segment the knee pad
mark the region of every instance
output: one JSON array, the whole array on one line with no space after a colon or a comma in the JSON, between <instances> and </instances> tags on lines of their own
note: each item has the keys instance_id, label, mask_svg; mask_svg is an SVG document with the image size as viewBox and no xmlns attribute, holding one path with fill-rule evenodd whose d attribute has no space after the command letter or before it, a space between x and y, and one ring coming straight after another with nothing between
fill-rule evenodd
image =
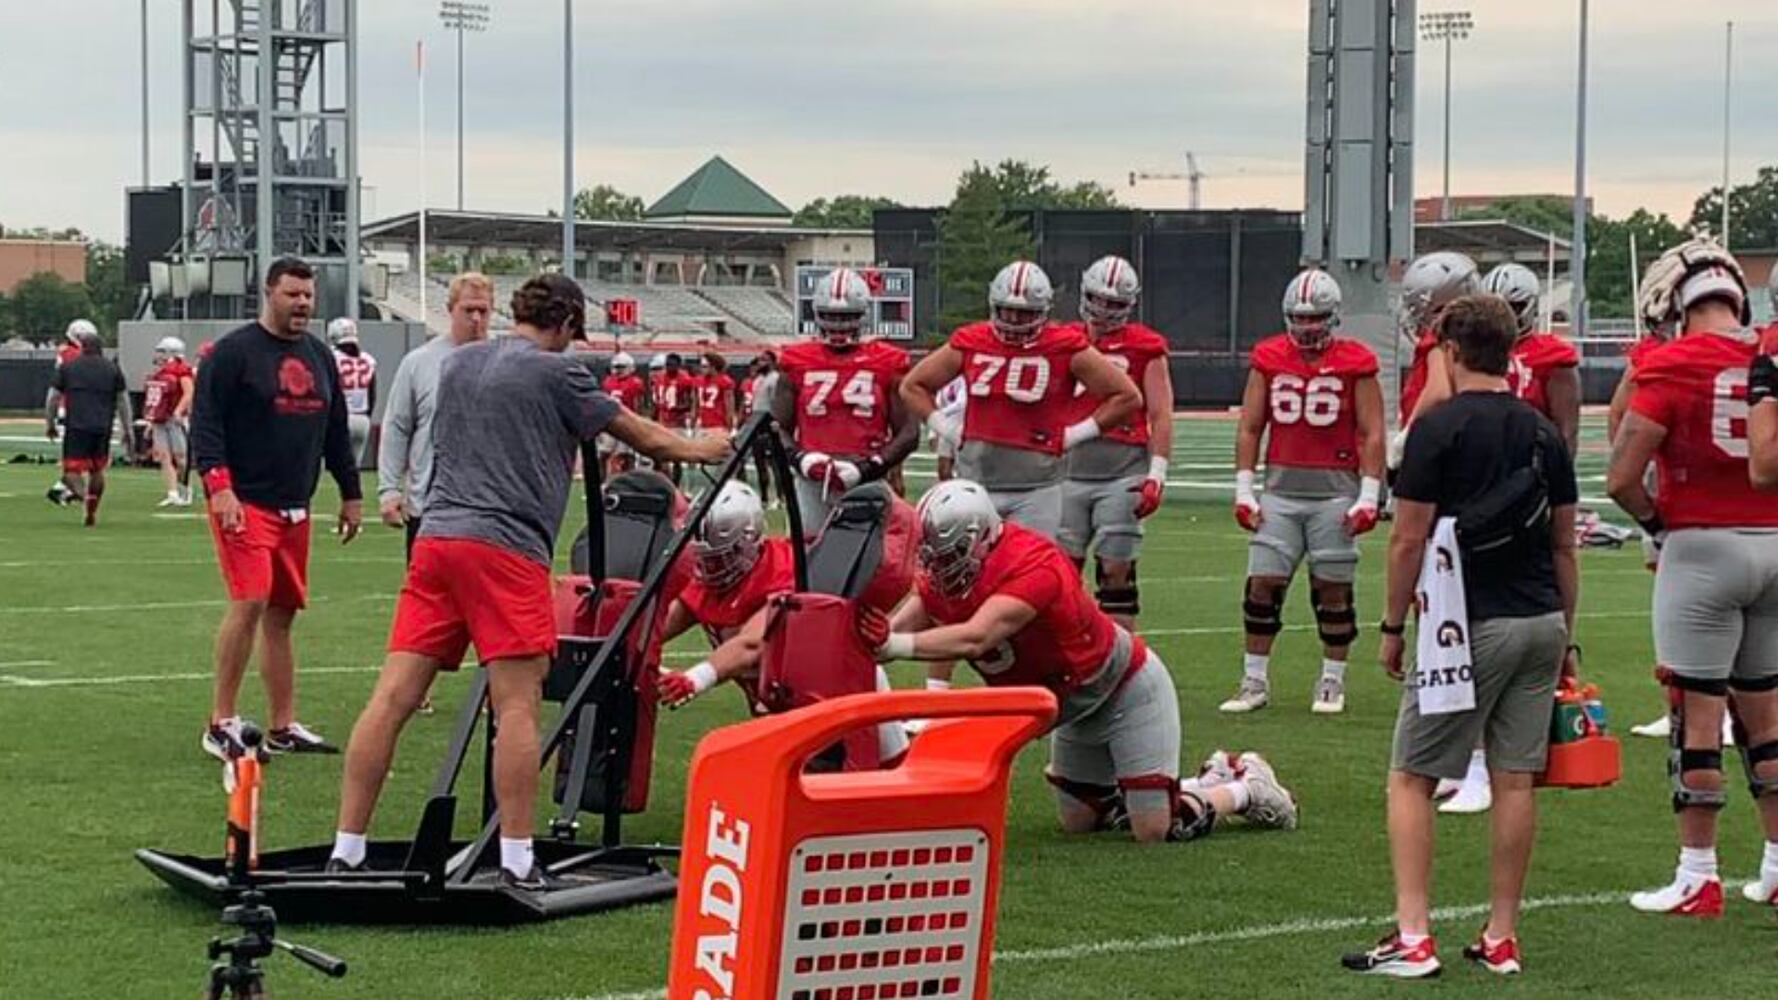
<instances>
[{"instance_id":1,"label":"knee pad","mask_svg":"<svg viewBox=\"0 0 1778 1000\"><path fill-rule=\"evenodd\" d=\"M1287 591L1287 586L1259 582L1249 579L1243 603L1244 623L1246 635L1269 637L1277 635L1283 629L1282 616L1283 600Z\"/></svg>"},{"instance_id":2,"label":"knee pad","mask_svg":"<svg viewBox=\"0 0 1778 1000\"><path fill-rule=\"evenodd\" d=\"M1193 792L1179 791L1176 795L1173 822L1167 838L1169 842L1187 842L1207 836L1214 830L1217 816L1214 806L1206 799Z\"/></svg>"},{"instance_id":3,"label":"knee pad","mask_svg":"<svg viewBox=\"0 0 1778 1000\"><path fill-rule=\"evenodd\" d=\"M1105 567L1103 559L1095 559L1096 601L1107 614L1135 617L1140 611L1136 564L1130 563L1127 583L1120 586L1107 585Z\"/></svg>"},{"instance_id":4,"label":"knee pad","mask_svg":"<svg viewBox=\"0 0 1778 1000\"><path fill-rule=\"evenodd\" d=\"M1666 670L1657 673L1668 692L1670 722L1668 771L1672 788L1672 803L1675 813L1691 807L1719 812L1726 804L1726 796L1721 788L1696 788L1686 783L1685 775L1689 772L1706 771L1721 774L1722 762L1720 727L1712 731L1718 747L1711 749L1686 749L1685 744L1685 696L1687 692L1725 699L1729 689L1726 681L1685 678Z\"/></svg>"},{"instance_id":5,"label":"knee pad","mask_svg":"<svg viewBox=\"0 0 1778 1000\"><path fill-rule=\"evenodd\" d=\"M1314 584L1311 594L1312 607L1317 623L1318 635L1323 643L1330 646L1347 646L1357 639L1358 633L1356 610L1353 606L1353 588L1351 584L1337 583Z\"/></svg>"},{"instance_id":6,"label":"knee pad","mask_svg":"<svg viewBox=\"0 0 1778 1000\"><path fill-rule=\"evenodd\" d=\"M1097 830L1128 829L1128 818L1120 790L1115 786L1100 785L1077 781L1054 774L1046 770L1045 777L1049 784L1057 790L1092 810L1098 818Z\"/></svg>"}]
</instances>

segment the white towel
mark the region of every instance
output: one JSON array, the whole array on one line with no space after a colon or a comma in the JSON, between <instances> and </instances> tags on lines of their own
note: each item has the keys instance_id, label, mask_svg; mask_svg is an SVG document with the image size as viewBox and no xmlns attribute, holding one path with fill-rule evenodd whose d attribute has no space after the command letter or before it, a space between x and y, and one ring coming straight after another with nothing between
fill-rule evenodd
<instances>
[{"instance_id":1,"label":"white towel","mask_svg":"<svg viewBox=\"0 0 1778 1000\"><path fill-rule=\"evenodd\" d=\"M1472 710L1476 704L1468 619L1455 517L1440 517L1425 552L1418 587L1418 618L1416 660L1413 679L1420 715L1438 715Z\"/></svg>"}]
</instances>

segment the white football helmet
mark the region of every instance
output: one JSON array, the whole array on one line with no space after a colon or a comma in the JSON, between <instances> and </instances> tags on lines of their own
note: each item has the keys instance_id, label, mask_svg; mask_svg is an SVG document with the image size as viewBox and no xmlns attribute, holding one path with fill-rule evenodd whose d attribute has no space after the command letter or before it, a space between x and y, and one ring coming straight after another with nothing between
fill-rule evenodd
<instances>
[{"instance_id":1,"label":"white football helmet","mask_svg":"<svg viewBox=\"0 0 1778 1000\"><path fill-rule=\"evenodd\" d=\"M71 344L79 344L83 336L98 336L98 330L92 322L83 318L79 318L70 322L65 330L65 340Z\"/></svg>"},{"instance_id":2,"label":"white football helmet","mask_svg":"<svg viewBox=\"0 0 1778 1000\"><path fill-rule=\"evenodd\" d=\"M1751 317L1744 273L1737 259L1720 245L1708 239L1696 238L1669 249L1649 265L1642 280L1638 308L1647 326L1653 331L1681 320L1684 308L1712 294L1735 301L1743 324L1750 323ZM1700 284L1689 301L1684 299L1683 291L1694 276L1706 271L1718 271L1710 284Z\"/></svg>"},{"instance_id":3,"label":"white football helmet","mask_svg":"<svg viewBox=\"0 0 1778 1000\"><path fill-rule=\"evenodd\" d=\"M1287 285L1282 304L1288 336L1302 350L1317 351L1325 347L1339 323L1343 295L1337 280L1331 275L1317 268L1309 268L1301 272Z\"/></svg>"},{"instance_id":4,"label":"white football helmet","mask_svg":"<svg viewBox=\"0 0 1778 1000\"><path fill-rule=\"evenodd\" d=\"M842 267L829 272L816 283L812 303L812 312L821 339L831 347L848 347L858 344L868 317L871 295L869 287L863 277L851 269Z\"/></svg>"},{"instance_id":5,"label":"white football helmet","mask_svg":"<svg viewBox=\"0 0 1778 1000\"><path fill-rule=\"evenodd\" d=\"M1522 265L1515 263L1504 263L1494 268L1483 278L1481 289L1484 293L1497 296L1505 300L1517 317L1519 333L1523 335L1532 331L1539 318L1541 299L1541 286L1534 272Z\"/></svg>"},{"instance_id":6,"label":"white football helmet","mask_svg":"<svg viewBox=\"0 0 1778 1000\"><path fill-rule=\"evenodd\" d=\"M652 371L657 371L664 370L666 366L666 353L658 352L652 356L649 366Z\"/></svg>"},{"instance_id":7,"label":"white football helmet","mask_svg":"<svg viewBox=\"0 0 1778 1000\"><path fill-rule=\"evenodd\" d=\"M938 592L948 597L959 597L967 593L977 580L984 562L1001 535L1002 520L986 489L969 479L951 479L936 486L925 494L918 506L921 530L918 558L921 570L932 582Z\"/></svg>"},{"instance_id":8,"label":"white football helmet","mask_svg":"<svg viewBox=\"0 0 1778 1000\"><path fill-rule=\"evenodd\" d=\"M1112 331L1126 324L1135 311L1141 289L1140 277L1134 266L1121 257L1110 255L1098 259L1083 273L1081 285L1080 316L1096 331Z\"/></svg>"},{"instance_id":9,"label":"white football helmet","mask_svg":"<svg viewBox=\"0 0 1778 1000\"><path fill-rule=\"evenodd\" d=\"M186 348L184 343L179 337L169 336L160 340L156 345L154 351L154 360L158 363L163 363L173 358L182 357L185 353Z\"/></svg>"},{"instance_id":10,"label":"white football helmet","mask_svg":"<svg viewBox=\"0 0 1778 1000\"><path fill-rule=\"evenodd\" d=\"M331 321L328 325L326 330L328 342L334 346L359 343L358 328L356 321L347 317L340 317Z\"/></svg>"},{"instance_id":11,"label":"white football helmet","mask_svg":"<svg viewBox=\"0 0 1778 1000\"><path fill-rule=\"evenodd\" d=\"M1006 265L991 282L988 296L991 322L995 332L1003 341L1013 345L1022 345L1036 338L1044 328L1053 302L1053 287L1046 273L1036 263L1019 260Z\"/></svg>"},{"instance_id":12,"label":"white football helmet","mask_svg":"<svg viewBox=\"0 0 1778 1000\"><path fill-rule=\"evenodd\" d=\"M1402 307L1404 316L1416 328L1424 328L1432 322L1443 307L1459 297L1475 293L1479 286L1478 270L1473 260L1461 253L1442 251L1420 256L1409 265L1402 279Z\"/></svg>"},{"instance_id":13,"label":"white football helmet","mask_svg":"<svg viewBox=\"0 0 1778 1000\"><path fill-rule=\"evenodd\" d=\"M735 585L751 571L760 557L766 526L764 509L757 493L745 483L732 481L724 485L694 533L692 544L694 577L709 590L721 592Z\"/></svg>"},{"instance_id":14,"label":"white football helmet","mask_svg":"<svg viewBox=\"0 0 1778 1000\"><path fill-rule=\"evenodd\" d=\"M635 369L635 362L632 356L625 352L620 351L613 355L610 361L610 370L613 375L626 376L633 373Z\"/></svg>"}]
</instances>

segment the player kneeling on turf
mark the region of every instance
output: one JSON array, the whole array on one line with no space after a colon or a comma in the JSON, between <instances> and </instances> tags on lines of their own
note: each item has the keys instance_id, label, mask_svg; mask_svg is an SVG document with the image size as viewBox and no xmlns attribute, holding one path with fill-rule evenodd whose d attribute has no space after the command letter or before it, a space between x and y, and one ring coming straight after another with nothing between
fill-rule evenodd
<instances>
[{"instance_id":1,"label":"player kneeling on turf","mask_svg":"<svg viewBox=\"0 0 1778 1000\"><path fill-rule=\"evenodd\" d=\"M1167 667L1137 638L1111 620L1089 596L1076 567L1054 542L1025 527L1002 520L987 490L970 480L954 479L928 491L919 506L921 540L916 594L888 619L861 614L867 640L881 659L968 660L990 686L1042 686L1055 693L1062 709L1052 736L1048 779L1056 788L1062 826L1072 833L1121 826L1125 815L1132 834L1140 841L1189 840L1209 833L1218 818L1239 814L1258 825L1292 829L1298 820L1295 802L1257 753L1182 786L1178 779L1181 732L1177 695Z\"/></svg>"}]
</instances>

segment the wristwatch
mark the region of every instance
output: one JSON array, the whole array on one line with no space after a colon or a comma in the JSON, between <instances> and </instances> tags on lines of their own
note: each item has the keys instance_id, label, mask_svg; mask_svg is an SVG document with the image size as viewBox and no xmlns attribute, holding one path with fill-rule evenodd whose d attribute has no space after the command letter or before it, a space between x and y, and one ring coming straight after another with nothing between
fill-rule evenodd
<instances>
[{"instance_id":1,"label":"wristwatch","mask_svg":"<svg viewBox=\"0 0 1778 1000\"><path fill-rule=\"evenodd\" d=\"M1391 625L1386 620L1378 622L1378 630L1381 634L1389 636L1404 636L1406 627L1405 622L1397 625Z\"/></svg>"}]
</instances>

